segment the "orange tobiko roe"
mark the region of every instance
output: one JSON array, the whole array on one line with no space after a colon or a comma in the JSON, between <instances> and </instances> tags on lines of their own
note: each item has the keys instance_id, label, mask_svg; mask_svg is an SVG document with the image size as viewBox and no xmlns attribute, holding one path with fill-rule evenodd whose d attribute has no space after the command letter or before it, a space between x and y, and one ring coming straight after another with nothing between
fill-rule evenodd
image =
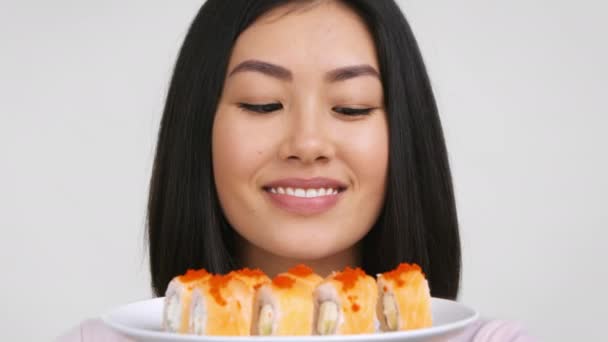
<instances>
[{"instance_id":1,"label":"orange tobiko roe","mask_svg":"<svg viewBox=\"0 0 608 342\"><path fill-rule=\"evenodd\" d=\"M386 279L393 280L397 285L399 287L403 286L405 283L402 276L410 272L418 272L424 275L420 266L414 263L410 264L406 263L400 263L397 268L393 270L388 272L382 273L382 276Z\"/></svg>"},{"instance_id":2,"label":"orange tobiko roe","mask_svg":"<svg viewBox=\"0 0 608 342\"><path fill-rule=\"evenodd\" d=\"M229 282L233 277L229 274L227 275L214 275L210 278L209 283L209 292L213 297L218 304L223 306L226 305L226 301L221 295L221 288L226 287Z\"/></svg>"},{"instance_id":3,"label":"orange tobiko roe","mask_svg":"<svg viewBox=\"0 0 608 342\"><path fill-rule=\"evenodd\" d=\"M314 273L313 269L304 264L299 264L295 266L288 270L288 273L297 276L305 277L313 273Z\"/></svg>"},{"instance_id":4,"label":"orange tobiko roe","mask_svg":"<svg viewBox=\"0 0 608 342\"><path fill-rule=\"evenodd\" d=\"M350 295L346 298L352 303L351 308L352 311L355 312L359 311L360 307L356 302L358 296L354 295Z\"/></svg>"},{"instance_id":5,"label":"orange tobiko roe","mask_svg":"<svg viewBox=\"0 0 608 342\"><path fill-rule=\"evenodd\" d=\"M292 278L287 276L279 275L272 280L272 282L276 287L283 288L291 288L295 282L295 279Z\"/></svg>"},{"instance_id":6,"label":"orange tobiko roe","mask_svg":"<svg viewBox=\"0 0 608 342\"><path fill-rule=\"evenodd\" d=\"M266 276L264 272L257 268L255 269L244 268L236 271L232 271L235 272L237 274L242 275L248 277L261 277Z\"/></svg>"},{"instance_id":7,"label":"orange tobiko roe","mask_svg":"<svg viewBox=\"0 0 608 342\"><path fill-rule=\"evenodd\" d=\"M342 272L336 273L333 277L335 280L340 281L343 285L343 291L346 291L354 287L359 277L365 277L366 273L362 269L357 267L353 269L347 266Z\"/></svg>"},{"instance_id":8,"label":"orange tobiko roe","mask_svg":"<svg viewBox=\"0 0 608 342\"><path fill-rule=\"evenodd\" d=\"M180 281L185 282L189 282L203 278L209 275L209 272L202 268L197 270L192 269L188 269L186 273L186 274L179 276Z\"/></svg>"}]
</instances>

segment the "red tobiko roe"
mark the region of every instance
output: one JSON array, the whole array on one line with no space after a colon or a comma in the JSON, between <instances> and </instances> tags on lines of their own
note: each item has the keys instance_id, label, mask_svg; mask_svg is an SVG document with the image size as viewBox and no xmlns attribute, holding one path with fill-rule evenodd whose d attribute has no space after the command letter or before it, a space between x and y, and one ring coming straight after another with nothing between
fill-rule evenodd
<instances>
[{"instance_id":1,"label":"red tobiko roe","mask_svg":"<svg viewBox=\"0 0 608 342\"><path fill-rule=\"evenodd\" d=\"M357 281L361 277L365 277L366 273L360 268L351 268L347 266L343 271L337 273L332 277L336 280L342 282L343 286L343 291L346 291L354 287Z\"/></svg>"},{"instance_id":2,"label":"red tobiko roe","mask_svg":"<svg viewBox=\"0 0 608 342\"><path fill-rule=\"evenodd\" d=\"M424 274L420 266L414 263L410 264L406 263L400 263L397 268L393 270L388 272L382 273L382 276L386 279L392 280L397 283L397 286L403 286L405 283L403 277L406 273L414 272L421 273L424 277Z\"/></svg>"},{"instance_id":3,"label":"red tobiko roe","mask_svg":"<svg viewBox=\"0 0 608 342\"><path fill-rule=\"evenodd\" d=\"M309 275L314 273L313 269L304 264L299 264L295 266L288 270L288 273L298 276L305 277Z\"/></svg>"},{"instance_id":4,"label":"red tobiko roe","mask_svg":"<svg viewBox=\"0 0 608 342\"><path fill-rule=\"evenodd\" d=\"M179 277L180 281L185 282L189 282L203 278L211 274L208 272L203 268L200 269L196 270L192 269L188 269L187 272Z\"/></svg>"},{"instance_id":5,"label":"red tobiko roe","mask_svg":"<svg viewBox=\"0 0 608 342\"><path fill-rule=\"evenodd\" d=\"M281 275L277 275L272 281L272 283L276 286L280 288L291 288L295 282L295 279L292 278L287 276Z\"/></svg>"}]
</instances>

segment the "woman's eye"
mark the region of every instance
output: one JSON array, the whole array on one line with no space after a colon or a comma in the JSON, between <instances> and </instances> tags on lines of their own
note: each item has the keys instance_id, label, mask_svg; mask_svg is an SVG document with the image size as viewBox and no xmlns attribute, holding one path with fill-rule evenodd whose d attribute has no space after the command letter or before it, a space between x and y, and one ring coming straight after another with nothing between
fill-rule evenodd
<instances>
[{"instance_id":1,"label":"woman's eye","mask_svg":"<svg viewBox=\"0 0 608 342\"><path fill-rule=\"evenodd\" d=\"M258 113L269 113L283 108L282 103L257 104L239 103L238 106L243 109L247 111ZM374 108L358 108L340 107L336 107L332 110L340 114L351 116L366 115L370 113Z\"/></svg>"},{"instance_id":2,"label":"woman's eye","mask_svg":"<svg viewBox=\"0 0 608 342\"><path fill-rule=\"evenodd\" d=\"M355 108L341 107L337 107L333 109L338 113L351 116L366 115L370 113L374 108Z\"/></svg>"},{"instance_id":3,"label":"woman's eye","mask_svg":"<svg viewBox=\"0 0 608 342\"><path fill-rule=\"evenodd\" d=\"M261 105L255 104L239 103L238 105L239 107L248 111L259 113L269 113L283 108L281 103L259 104Z\"/></svg>"}]
</instances>

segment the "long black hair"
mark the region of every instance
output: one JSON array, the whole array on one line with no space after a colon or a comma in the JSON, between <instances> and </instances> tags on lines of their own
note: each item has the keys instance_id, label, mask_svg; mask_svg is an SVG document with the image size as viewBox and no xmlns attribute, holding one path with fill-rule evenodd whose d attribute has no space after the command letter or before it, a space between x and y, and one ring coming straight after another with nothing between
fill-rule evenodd
<instances>
[{"instance_id":1,"label":"long black hair","mask_svg":"<svg viewBox=\"0 0 608 342\"><path fill-rule=\"evenodd\" d=\"M284 4L310 4L315 0L207 0L198 12L186 36L175 66L160 127L150 186L147 227L152 287L156 295L163 295L170 280L190 268L205 268L211 272L225 273L240 266L237 258L235 232L224 217L217 195L212 172L211 135L212 127L232 48L239 34L264 13ZM392 0L353 0L343 2L357 12L366 23L374 39L380 66L389 131L389 166L385 204L375 225L363 239L362 268L372 275L392 269L400 262L415 262L421 266L429 280L432 296L455 299L459 288L461 261L460 243L452 182L445 143L436 104L424 63L413 33L398 5Z\"/></svg>"}]
</instances>

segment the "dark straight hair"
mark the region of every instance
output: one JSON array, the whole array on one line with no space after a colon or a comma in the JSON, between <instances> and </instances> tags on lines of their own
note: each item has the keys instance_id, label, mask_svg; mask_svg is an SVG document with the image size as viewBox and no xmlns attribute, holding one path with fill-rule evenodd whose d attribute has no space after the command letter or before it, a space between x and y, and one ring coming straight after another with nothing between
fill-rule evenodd
<instances>
[{"instance_id":1,"label":"dark straight hair","mask_svg":"<svg viewBox=\"0 0 608 342\"><path fill-rule=\"evenodd\" d=\"M239 34L264 13L284 4L299 5L314 4L315 0L206 0L190 26L175 66L160 127L150 186L147 223L152 288L157 296L163 295L170 280L190 268L205 268L211 272L222 273L241 267L237 257L235 232L227 221L220 206L213 178L211 139L212 127L232 48ZM436 104L424 63L413 33L398 5L393 0L354 0L342 1L359 14L366 23L374 39L380 66L389 131L389 167L385 203L377 222L362 241L362 268L371 275L390 270L402 262L414 262L421 266L429 280L432 297L455 299L458 293L461 267L461 251L452 182L445 143Z\"/></svg>"}]
</instances>

